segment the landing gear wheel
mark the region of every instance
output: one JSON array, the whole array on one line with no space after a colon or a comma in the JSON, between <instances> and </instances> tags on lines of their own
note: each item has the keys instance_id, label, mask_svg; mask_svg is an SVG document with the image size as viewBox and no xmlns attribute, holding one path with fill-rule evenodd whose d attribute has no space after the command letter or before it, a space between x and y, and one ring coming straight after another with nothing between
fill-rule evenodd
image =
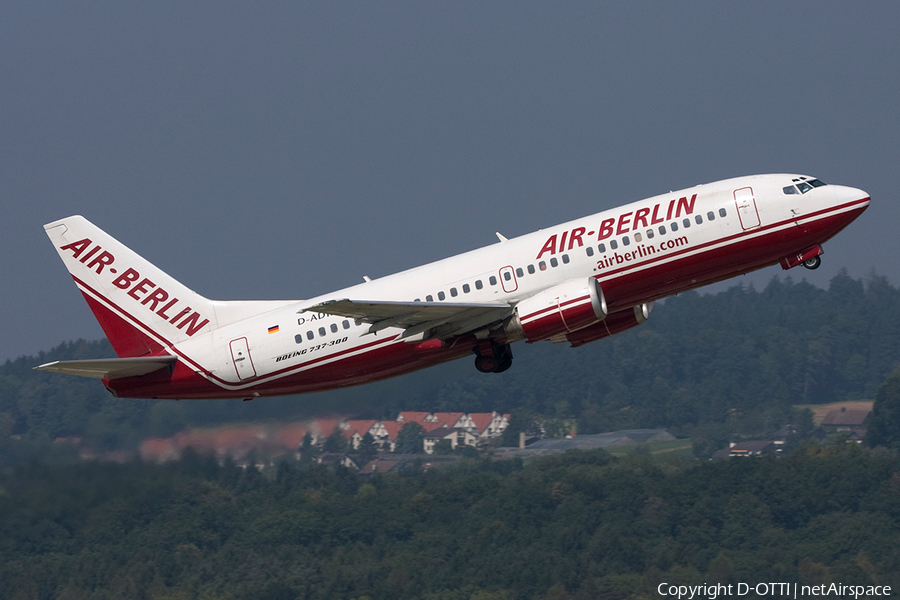
<instances>
[{"instance_id":1,"label":"landing gear wheel","mask_svg":"<svg viewBox=\"0 0 900 600\"><path fill-rule=\"evenodd\" d=\"M476 354L475 365L477 370L484 373L500 373L509 369L512 363L512 353L509 344L492 344L489 348L476 348Z\"/></svg>"},{"instance_id":2,"label":"landing gear wheel","mask_svg":"<svg viewBox=\"0 0 900 600\"><path fill-rule=\"evenodd\" d=\"M483 356L476 356L475 363L476 369L480 372L485 373L496 372L501 363L493 356Z\"/></svg>"},{"instance_id":3,"label":"landing gear wheel","mask_svg":"<svg viewBox=\"0 0 900 600\"><path fill-rule=\"evenodd\" d=\"M808 269L813 270L817 269L821 264L821 259L818 255L807 260L802 263L803 266Z\"/></svg>"},{"instance_id":4,"label":"landing gear wheel","mask_svg":"<svg viewBox=\"0 0 900 600\"><path fill-rule=\"evenodd\" d=\"M503 358L494 372L495 373L501 373L505 371L511 367L512 363L512 356L510 352L509 355Z\"/></svg>"}]
</instances>

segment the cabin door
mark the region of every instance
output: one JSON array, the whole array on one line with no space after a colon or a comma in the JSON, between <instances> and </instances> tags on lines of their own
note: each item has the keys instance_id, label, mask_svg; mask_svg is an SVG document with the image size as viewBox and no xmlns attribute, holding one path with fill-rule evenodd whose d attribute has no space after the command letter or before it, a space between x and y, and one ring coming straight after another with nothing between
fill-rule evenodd
<instances>
[{"instance_id":1,"label":"cabin door","mask_svg":"<svg viewBox=\"0 0 900 600\"><path fill-rule=\"evenodd\" d=\"M760 226L760 220L752 188L746 187L734 190L734 195L735 201L742 227L745 230Z\"/></svg>"},{"instance_id":2,"label":"cabin door","mask_svg":"<svg viewBox=\"0 0 900 600\"><path fill-rule=\"evenodd\" d=\"M241 381L253 378L257 375L250 354L247 337L243 337L230 341L231 356L238 376Z\"/></svg>"}]
</instances>

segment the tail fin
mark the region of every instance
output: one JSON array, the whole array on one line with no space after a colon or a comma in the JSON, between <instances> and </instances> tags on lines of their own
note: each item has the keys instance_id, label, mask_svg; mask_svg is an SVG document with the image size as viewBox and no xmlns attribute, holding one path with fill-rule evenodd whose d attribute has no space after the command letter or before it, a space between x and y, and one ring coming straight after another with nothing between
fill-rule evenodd
<instances>
[{"instance_id":1,"label":"tail fin","mask_svg":"<svg viewBox=\"0 0 900 600\"><path fill-rule=\"evenodd\" d=\"M165 353L165 348L217 328L216 303L194 292L175 280L81 216L73 216L45 225L45 230L117 353L121 358Z\"/></svg>"}]
</instances>

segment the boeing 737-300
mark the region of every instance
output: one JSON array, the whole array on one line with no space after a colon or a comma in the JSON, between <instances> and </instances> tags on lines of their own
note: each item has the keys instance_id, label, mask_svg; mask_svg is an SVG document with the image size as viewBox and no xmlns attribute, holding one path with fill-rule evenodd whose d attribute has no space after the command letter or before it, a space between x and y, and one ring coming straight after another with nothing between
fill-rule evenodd
<instances>
[{"instance_id":1,"label":"boeing 737-300","mask_svg":"<svg viewBox=\"0 0 900 600\"><path fill-rule=\"evenodd\" d=\"M498 243L311 299L284 301L212 301L192 291L80 216L72 216L43 226L119 358L52 362L35 368L101 379L110 392L117 397L191 399L270 396L319 391L379 380L471 355L479 372L500 373L512 364L512 342L566 342L578 347L644 323L655 300L775 264L787 269L800 265L814 270L821 262L822 245L858 217L871 203L867 192L800 175L770 174L730 179L656 196L508 240L498 233Z\"/></svg>"}]
</instances>

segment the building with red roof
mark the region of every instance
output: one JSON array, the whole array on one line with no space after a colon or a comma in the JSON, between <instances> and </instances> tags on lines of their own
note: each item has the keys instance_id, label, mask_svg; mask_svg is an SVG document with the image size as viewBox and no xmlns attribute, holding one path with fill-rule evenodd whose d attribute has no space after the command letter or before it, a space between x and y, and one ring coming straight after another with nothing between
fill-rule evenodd
<instances>
[{"instance_id":1,"label":"building with red roof","mask_svg":"<svg viewBox=\"0 0 900 600\"><path fill-rule=\"evenodd\" d=\"M431 413L425 412L405 411L401 411L395 421L402 422L416 422L421 424L431 416Z\"/></svg>"}]
</instances>

